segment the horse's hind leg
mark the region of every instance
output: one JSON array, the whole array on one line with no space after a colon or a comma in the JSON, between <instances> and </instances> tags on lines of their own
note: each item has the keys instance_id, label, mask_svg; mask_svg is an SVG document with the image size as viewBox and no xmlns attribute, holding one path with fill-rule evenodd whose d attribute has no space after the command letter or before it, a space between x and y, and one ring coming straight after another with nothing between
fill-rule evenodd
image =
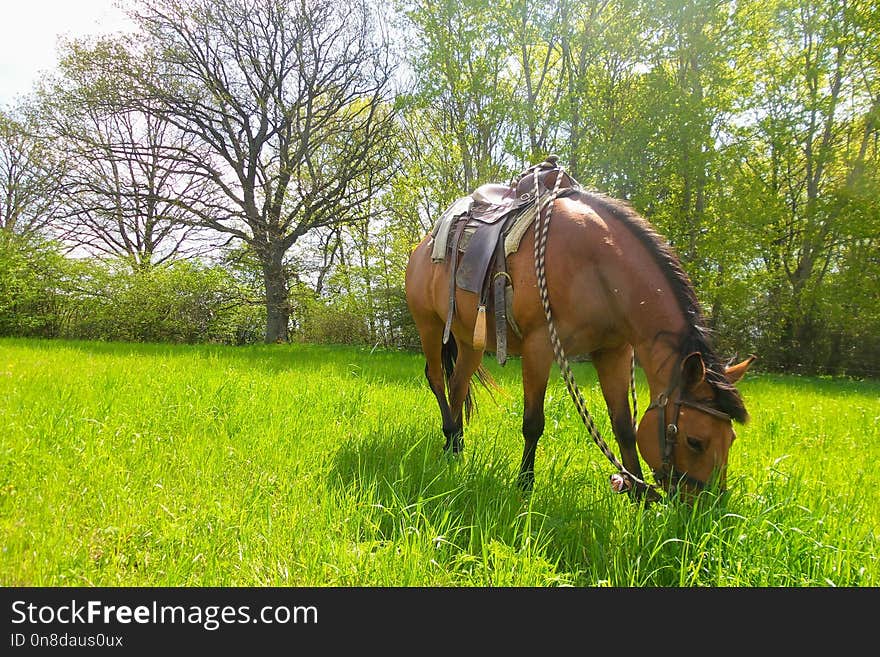
<instances>
[{"instance_id":1,"label":"horse's hind leg","mask_svg":"<svg viewBox=\"0 0 880 657\"><path fill-rule=\"evenodd\" d=\"M546 334L527 339L522 348L522 378L524 397L524 407L522 427L524 447L518 482L519 487L526 492L531 491L534 484L534 463L537 445L545 427L544 402L553 356Z\"/></svg>"},{"instance_id":2,"label":"horse's hind leg","mask_svg":"<svg viewBox=\"0 0 880 657\"><path fill-rule=\"evenodd\" d=\"M444 326L439 320L434 321L429 319L418 323L418 330L424 355L426 359L425 374L430 388L434 394L441 412L442 428L446 441L444 449L448 449L455 441L456 432L460 441L461 432L460 421L456 424L447 401L443 359L443 350L442 337Z\"/></svg>"},{"instance_id":3,"label":"horse's hind leg","mask_svg":"<svg viewBox=\"0 0 880 657\"><path fill-rule=\"evenodd\" d=\"M470 403L471 395L470 387L472 378L482 361L483 350L476 350L470 345L458 342L454 367L449 382L449 407L454 426L454 430L451 436L447 434L447 449L451 449L452 453L457 453L463 450L464 446L463 437L463 415L466 408L465 404ZM455 339L451 335L449 345L456 344Z\"/></svg>"}]
</instances>

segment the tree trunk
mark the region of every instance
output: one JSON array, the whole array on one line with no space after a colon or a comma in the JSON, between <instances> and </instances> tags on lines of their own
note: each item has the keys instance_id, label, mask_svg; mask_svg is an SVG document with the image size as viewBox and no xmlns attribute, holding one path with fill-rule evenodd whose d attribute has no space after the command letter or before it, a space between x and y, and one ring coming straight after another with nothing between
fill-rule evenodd
<instances>
[{"instance_id":1,"label":"tree trunk","mask_svg":"<svg viewBox=\"0 0 880 657\"><path fill-rule=\"evenodd\" d=\"M264 282L266 298L266 322L265 343L271 343L287 342L289 338L289 325L290 313L288 297L288 288L283 265L283 250L279 247L270 250L264 258L263 267Z\"/></svg>"}]
</instances>

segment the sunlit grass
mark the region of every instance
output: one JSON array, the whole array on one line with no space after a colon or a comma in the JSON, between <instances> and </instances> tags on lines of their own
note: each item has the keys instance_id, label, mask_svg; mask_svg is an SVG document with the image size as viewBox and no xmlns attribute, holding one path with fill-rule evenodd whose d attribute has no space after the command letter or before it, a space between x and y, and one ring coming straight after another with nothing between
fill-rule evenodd
<instances>
[{"instance_id":1,"label":"sunlit grass","mask_svg":"<svg viewBox=\"0 0 880 657\"><path fill-rule=\"evenodd\" d=\"M738 432L731 457L729 494L691 507L664 503L645 509L612 492L607 481L612 467L590 440L555 370L547 398L547 429L538 447L535 493L525 498L514 484L522 448L519 362L513 359L503 370L487 357L486 363L506 391L494 400L478 389L479 411L467 430L465 453L455 460L443 456L438 410L424 380L422 355L355 348L294 345L241 347L138 345L0 339L0 585L200 586L875 586L879 584L880 475L880 384L749 373L740 386L754 420ZM578 363L575 373L603 436L614 445L593 367ZM640 379L641 410L647 404L647 390Z\"/></svg>"}]
</instances>

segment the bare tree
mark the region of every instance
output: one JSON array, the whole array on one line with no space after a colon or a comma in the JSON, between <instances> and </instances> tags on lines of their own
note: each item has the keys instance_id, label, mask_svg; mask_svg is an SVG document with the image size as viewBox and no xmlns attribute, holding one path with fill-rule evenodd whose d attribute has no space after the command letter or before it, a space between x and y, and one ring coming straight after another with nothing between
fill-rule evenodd
<instances>
[{"instance_id":1,"label":"bare tree","mask_svg":"<svg viewBox=\"0 0 880 657\"><path fill-rule=\"evenodd\" d=\"M266 342L287 341L290 314L285 256L298 239L311 230L352 221L369 210L367 202L393 174L391 146L395 118L388 99L392 71L385 39L381 38L375 15L366 0L350 4L322 0L289 2L281 0L141 0L131 14L166 64L159 76L131 68L141 86L145 111L154 112L197 140L210 154L196 156L183 147L178 155L225 196L226 204L203 204L179 193L176 200L198 211L201 224L240 239L251 247L262 267L267 309Z\"/></svg>"},{"instance_id":2,"label":"bare tree","mask_svg":"<svg viewBox=\"0 0 880 657\"><path fill-rule=\"evenodd\" d=\"M60 67L61 74L42 88L43 122L65 150L68 166L63 187L64 213L61 222L64 240L93 254L127 258L135 268L145 268L180 256L199 254L198 246L204 241L190 210L173 199L177 195L204 200L209 190L205 180L176 158L181 149L193 152L195 139L157 115L129 107L130 95L116 62L126 59L121 44L110 39L67 43ZM141 67L150 66L142 60Z\"/></svg>"},{"instance_id":3,"label":"bare tree","mask_svg":"<svg viewBox=\"0 0 880 657\"><path fill-rule=\"evenodd\" d=\"M21 109L16 115L0 111L0 230L27 236L44 230L56 216L56 210L59 200L59 190L64 171L64 164L49 140L37 134L27 109Z\"/></svg>"}]
</instances>

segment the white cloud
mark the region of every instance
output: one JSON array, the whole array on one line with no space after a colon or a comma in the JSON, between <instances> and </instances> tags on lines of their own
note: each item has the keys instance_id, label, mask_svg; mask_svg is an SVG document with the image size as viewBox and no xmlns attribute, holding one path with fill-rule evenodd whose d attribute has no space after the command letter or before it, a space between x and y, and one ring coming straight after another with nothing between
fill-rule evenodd
<instances>
[{"instance_id":1,"label":"white cloud","mask_svg":"<svg viewBox=\"0 0 880 657\"><path fill-rule=\"evenodd\" d=\"M53 70L57 61L57 45L59 37L73 37L129 30L133 28L124 13L118 6L118 0L0 0L0 106L9 104L17 97L29 93L41 72Z\"/></svg>"}]
</instances>

